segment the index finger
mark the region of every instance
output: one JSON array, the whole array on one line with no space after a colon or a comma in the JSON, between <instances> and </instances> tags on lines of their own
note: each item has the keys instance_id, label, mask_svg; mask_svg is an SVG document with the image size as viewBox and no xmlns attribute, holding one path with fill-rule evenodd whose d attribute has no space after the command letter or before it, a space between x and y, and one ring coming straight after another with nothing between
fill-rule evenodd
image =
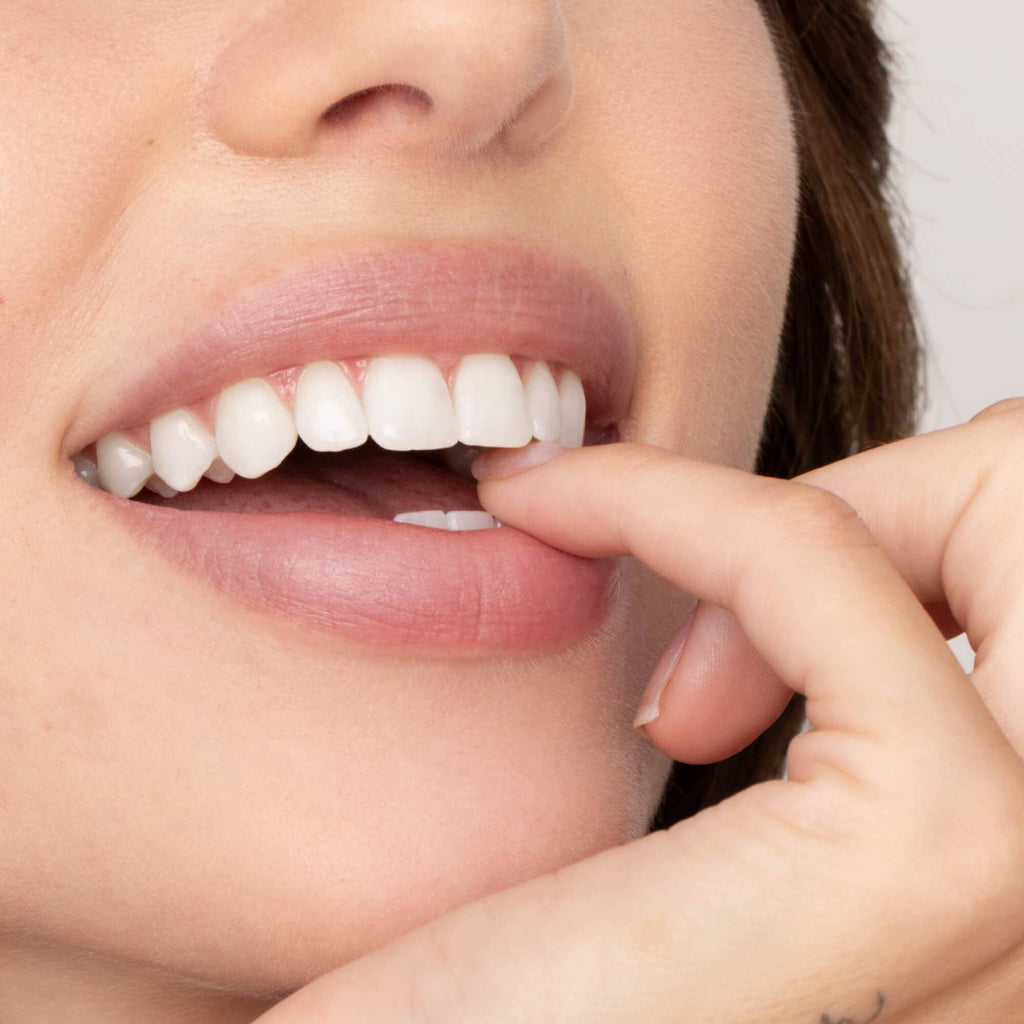
<instances>
[{"instance_id":1,"label":"index finger","mask_svg":"<svg viewBox=\"0 0 1024 1024\"><path fill-rule=\"evenodd\" d=\"M633 555L690 594L733 611L754 646L788 686L807 695L809 720L819 729L838 729L890 740L927 731L944 736L974 720L990 739L1000 736L927 613L850 506L831 493L806 484L756 477L738 470L698 462L657 449L622 444L581 449L513 475L486 479L480 486L481 502L498 518L564 550L583 556ZM500 456L489 464L501 472Z\"/></svg>"}]
</instances>

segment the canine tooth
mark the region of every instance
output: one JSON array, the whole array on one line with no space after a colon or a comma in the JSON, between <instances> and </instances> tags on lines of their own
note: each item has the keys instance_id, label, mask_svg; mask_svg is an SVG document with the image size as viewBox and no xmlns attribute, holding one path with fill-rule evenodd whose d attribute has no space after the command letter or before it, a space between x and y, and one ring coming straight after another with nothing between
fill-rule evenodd
<instances>
[{"instance_id":1,"label":"canine tooth","mask_svg":"<svg viewBox=\"0 0 1024 1024\"><path fill-rule=\"evenodd\" d=\"M271 386L263 379L253 378L225 389L218 398L216 420L216 440L221 459L232 470L242 477L254 479L277 467L294 448L298 436L292 415Z\"/></svg>"},{"instance_id":2,"label":"canine tooth","mask_svg":"<svg viewBox=\"0 0 1024 1024\"><path fill-rule=\"evenodd\" d=\"M445 517L448 530L454 532L471 531L494 528L495 522L493 517L485 511L473 510L449 511Z\"/></svg>"},{"instance_id":3,"label":"canine tooth","mask_svg":"<svg viewBox=\"0 0 1024 1024\"><path fill-rule=\"evenodd\" d=\"M586 405L584 392L579 376L571 371L563 370L558 388L562 429L559 442L566 447L578 447L582 446L585 431Z\"/></svg>"},{"instance_id":4,"label":"canine tooth","mask_svg":"<svg viewBox=\"0 0 1024 1024\"><path fill-rule=\"evenodd\" d=\"M204 475L208 479L215 483L224 484L231 483L234 479L236 474L225 464L221 458L217 457L213 462Z\"/></svg>"},{"instance_id":5,"label":"canine tooth","mask_svg":"<svg viewBox=\"0 0 1024 1024\"><path fill-rule=\"evenodd\" d=\"M336 452L360 446L368 439L368 426L365 413L357 395L347 377L337 364L330 362L317 362L306 367L299 378L294 405L294 414L298 434L310 449L321 452Z\"/></svg>"},{"instance_id":6,"label":"canine tooth","mask_svg":"<svg viewBox=\"0 0 1024 1024\"><path fill-rule=\"evenodd\" d=\"M369 426L369 435L384 449L400 451L448 448L458 441L456 420L447 386L440 370L434 362L420 355L379 356L371 361L364 382L362 400Z\"/></svg>"},{"instance_id":7,"label":"canine tooth","mask_svg":"<svg viewBox=\"0 0 1024 1024\"><path fill-rule=\"evenodd\" d=\"M214 436L202 426L194 416L186 410L178 409L153 420L150 425L150 441L154 471L170 487L177 491L189 491L193 489L217 456L217 446Z\"/></svg>"},{"instance_id":8,"label":"canine tooth","mask_svg":"<svg viewBox=\"0 0 1024 1024\"><path fill-rule=\"evenodd\" d=\"M532 421L533 438L543 441L556 441L561 437L562 427L558 387L546 362L535 362L527 373L525 391L529 413Z\"/></svg>"},{"instance_id":9,"label":"canine tooth","mask_svg":"<svg viewBox=\"0 0 1024 1024\"><path fill-rule=\"evenodd\" d=\"M157 475L153 474L145 484L145 488L164 498L174 498L179 492L170 486Z\"/></svg>"},{"instance_id":10,"label":"canine tooth","mask_svg":"<svg viewBox=\"0 0 1024 1024\"><path fill-rule=\"evenodd\" d=\"M80 454L78 454L72 457L72 462L76 473L84 482L95 488L99 488L100 484L98 468L95 462Z\"/></svg>"},{"instance_id":11,"label":"canine tooth","mask_svg":"<svg viewBox=\"0 0 1024 1024\"><path fill-rule=\"evenodd\" d=\"M501 354L465 355L458 368L453 389L453 400L460 441L468 445L514 448L528 444L532 436L532 424L523 387L518 372L509 356Z\"/></svg>"},{"instance_id":12,"label":"canine tooth","mask_svg":"<svg viewBox=\"0 0 1024 1024\"><path fill-rule=\"evenodd\" d=\"M394 522L444 530L448 529L445 513L439 510L429 510L399 514L394 517Z\"/></svg>"},{"instance_id":13,"label":"canine tooth","mask_svg":"<svg viewBox=\"0 0 1024 1024\"><path fill-rule=\"evenodd\" d=\"M96 445L99 482L105 491L120 497L131 498L141 490L153 472L152 460L148 451L133 443L122 432L112 432L99 440Z\"/></svg>"}]
</instances>

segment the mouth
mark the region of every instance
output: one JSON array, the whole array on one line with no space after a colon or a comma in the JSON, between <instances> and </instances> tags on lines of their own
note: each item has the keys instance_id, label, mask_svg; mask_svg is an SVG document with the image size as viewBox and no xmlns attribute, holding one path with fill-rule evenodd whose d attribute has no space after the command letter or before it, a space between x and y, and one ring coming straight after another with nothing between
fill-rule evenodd
<instances>
[{"instance_id":1,"label":"mouth","mask_svg":"<svg viewBox=\"0 0 1024 1024\"><path fill-rule=\"evenodd\" d=\"M83 412L67 435L70 460L97 500L137 538L235 602L356 643L446 652L533 649L563 646L593 632L608 612L613 566L565 555L513 529L502 529L480 506L469 466L481 449L522 447L537 439L574 446L615 440L628 395L632 351L621 310L585 272L532 250L515 247L422 246L357 254L254 289L175 348L155 353L155 363L122 393Z\"/></svg>"}]
</instances>

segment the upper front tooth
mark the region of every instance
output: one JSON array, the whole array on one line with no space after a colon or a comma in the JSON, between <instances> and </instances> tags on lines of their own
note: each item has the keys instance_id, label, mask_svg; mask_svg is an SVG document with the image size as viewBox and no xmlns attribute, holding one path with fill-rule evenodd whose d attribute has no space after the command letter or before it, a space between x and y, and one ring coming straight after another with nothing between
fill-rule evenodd
<instances>
[{"instance_id":1,"label":"upper front tooth","mask_svg":"<svg viewBox=\"0 0 1024 1024\"><path fill-rule=\"evenodd\" d=\"M217 444L213 435L203 427L193 415L184 409L179 409L153 420L150 425L150 441L154 470L169 487L177 491L188 491L194 488L217 456Z\"/></svg>"},{"instance_id":2,"label":"upper front tooth","mask_svg":"<svg viewBox=\"0 0 1024 1024\"><path fill-rule=\"evenodd\" d=\"M293 416L272 387L266 381L254 378L225 389L218 397L216 419L216 440L221 459L232 470L243 477L252 479L262 475L279 465L295 446L297 433Z\"/></svg>"},{"instance_id":3,"label":"upper front tooth","mask_svg":"<svg viewBox=\"0 0 1024 1024\"><path fill-rule=\"evenodd\" d=\"M586 404L584 392L579 376L571 371L563 369L558 387L562 429L559 442L566 447L580 447L583 442L585 430Z\"/></svg>"},{"instance_id":4,"label":"upper front tooth","mask_svg":"<svg viewBox=\"0 0 1024 1024\"><path fill-rule=\"evenodd\" d=\"M130 498L139 492L153 473L152 460L148 451L133 443L122 432L113 432L100 439L96 446L99 481L104 490L121 497Z\"/></svg>"},{"instance_id":5,"label":"upper front tooth","mask_svg":"<svg viewBox=\"0 0 1024 1024\"><path fill-rule=\"evenodd\" d=\"M562 432L562 426L558 388L547 364L543 362L535 362L528 371L526 378L525 391L528 407L532 422L533 436L540 441L558 441Z\"/></svg>"},{"instance_id":6,"label":"upper front tooth","mask_svg":"<svg viewBox=\"0 0 1024 1024\"><path fill-rule=\"evenodd\" d=\"M523 387L518 372L509 356L500 354L469 355L462 359L455 378L453 397L460 441L466 445L513 448L528 444L534 432Z\"/></svg>"},{"instance_id":7,"label":"upper front tooth","mask_svg":"<svg viewBox=\"0 0 1024 1024\"><path fill-rule=\"evenodd\" d=\"M446 382L437 365L425 357L410 355L377 357L371 361L364 382L362 400L369 426L369 434L382 448L400 451L448 448L458 441L457 424Z\"/></svg>"},{"instance_id":8,"label":"upper front tooth","mask_svg":"<svg viewBox=\"0 0 1024 1024\"><path fill-rule=\"evenodd\" d=\"M321 452L336 452L360 446L368 439L368 425L362 405L346 375L337 364L330 362L317 362L306 367L299 378L295 396L294 413L298 434L310 449Z\"/></svg>"}]
</instances>

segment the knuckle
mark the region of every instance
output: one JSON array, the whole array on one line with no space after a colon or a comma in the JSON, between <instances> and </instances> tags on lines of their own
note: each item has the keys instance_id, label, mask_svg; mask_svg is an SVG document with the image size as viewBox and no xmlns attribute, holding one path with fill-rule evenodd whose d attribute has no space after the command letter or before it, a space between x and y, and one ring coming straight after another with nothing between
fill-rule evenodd
<instances>
[{"instance_id":1,"label":"knuckle","mask_svg":"<svg viewBox=\"0 0 1024 1024\"><path fill-rule=\"evenodd\" d=\"M798 544L811 547L865 547L874 543L870 533L854 508L838 495L819 487L799 482L787 481L781 483L775 490L769 530L778 537L778 542L789 545Z\"/></svg>"}]
</instances>

